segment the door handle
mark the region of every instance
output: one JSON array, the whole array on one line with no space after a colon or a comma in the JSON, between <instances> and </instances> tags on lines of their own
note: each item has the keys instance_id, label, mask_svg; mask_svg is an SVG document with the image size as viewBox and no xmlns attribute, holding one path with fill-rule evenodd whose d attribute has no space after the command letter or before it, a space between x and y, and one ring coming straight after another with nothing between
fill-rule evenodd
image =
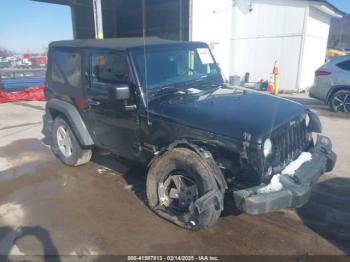
<instances>
[{"instance_id":1,"label":"door handle","mask_svg":"<svg viewBox=\"0 0 350 262\"><path fill-rule=\"evenodd\" d=\"M100 104L100 102L92 99L88 99L88 104L94 106L99 106Z\"/></svg>"}]
</instances>

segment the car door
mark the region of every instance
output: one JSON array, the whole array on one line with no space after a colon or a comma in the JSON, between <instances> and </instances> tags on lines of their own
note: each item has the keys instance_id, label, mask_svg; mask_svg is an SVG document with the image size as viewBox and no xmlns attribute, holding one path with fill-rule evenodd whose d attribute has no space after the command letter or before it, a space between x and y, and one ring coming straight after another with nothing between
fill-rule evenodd
<instances>
[{"instance_id":1,"label":"car door","mask_svg":"<svg viewBox=\"0 0 350 262\"><path fill-rule=\"evenodd\" d=\"M115 52L100 50L92 50L86 53L86 59L88 63L87 69L88 83L86 94L88 99L89 109L87 115L90 128L94 135L96 140L102 147L106 148L114 153L127 158L132 158L136 154L138 141L137 136L139 127L136 120L137 114L137 110L126 110L125 107L126 104L134 103L134 97L132 91L130 101L118 100L113 96L113 89L118 86L129 86L131 89L129 78L126 56L124 52Z\"/></svg>"}]
</instances>

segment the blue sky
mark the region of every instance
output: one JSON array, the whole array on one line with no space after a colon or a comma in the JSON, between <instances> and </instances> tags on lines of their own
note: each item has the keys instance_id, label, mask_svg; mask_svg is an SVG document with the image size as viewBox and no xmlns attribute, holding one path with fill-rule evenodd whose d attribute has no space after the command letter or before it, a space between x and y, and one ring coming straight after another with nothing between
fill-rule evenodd
<instances>
[{"instance_id":1,"label":"blue sky","mask_svg":"<svg viewBox=\"0 0 350 262\"><path fill-rule=\"evenodd\" d=\"M18 52L41 52L47 47L48 43L55 40L72 39L73 35L72 30L71 15L70 8L66 6L56 5L25 0L1 0L0 29L0 46L5 47Z\"/></svg>"},{"instance_id":2,"label":"blue sky","mask_svg":"<svg viewBox=\"0 0 350 262\"><path fill-rule=\"evenodd\" d=\"M327 0L331 3L337 7L341 10L347 13L350 13L350 1L348 0Z\"/></svg>"},{"instance_id":3,"label":"blue sky","mask_svg":"<svg viewBox=\"0 0 350 262\"><path fill-rule=\"evenodd\" d=\"M55 40L72 39L73 35L72 30L70 8L66 6L57 5L35 2L27 0L1 0L0 29L0 46L8 48L17 52L41 52L47 47L48 43ZM328 0L333 4L345 12L350 13L350 0Z\"/></svg>"}]
</instances>

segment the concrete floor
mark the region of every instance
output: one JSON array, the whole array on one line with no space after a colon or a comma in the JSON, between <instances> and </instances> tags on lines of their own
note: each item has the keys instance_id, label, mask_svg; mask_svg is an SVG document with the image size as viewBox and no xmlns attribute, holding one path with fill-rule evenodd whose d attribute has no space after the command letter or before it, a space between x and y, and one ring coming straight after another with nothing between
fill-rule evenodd
<instances>
[{"instance_id":1,"label":"concrete floor","mask_svg":"<svg viewBox=\"0 0 350 262\"><path fill-rule=\"evenodd\" d=\"M89 164L73 169L62 164L52 155L48 146L43 143L41 132L44 102L28 102L0 105L0 255L15 254L74 254L78 255L127 254L207 254L215 255L236 254L350 254L350 163L349 116L332 113L322 104L303 95L287 97L309 105L320 115L324 128L324 134L332 139L338 158L336 169L331 173L324 176L314 188L311 201L305 206L297 210L283 210L269 214L257 216L239 214L228 200L223 215L214 227L198 232L185 231L163 220L150 211L145 204L145 170L141 167L135 167L116 161L110 156L97 156Z\"/></svg>"}]
</instances>

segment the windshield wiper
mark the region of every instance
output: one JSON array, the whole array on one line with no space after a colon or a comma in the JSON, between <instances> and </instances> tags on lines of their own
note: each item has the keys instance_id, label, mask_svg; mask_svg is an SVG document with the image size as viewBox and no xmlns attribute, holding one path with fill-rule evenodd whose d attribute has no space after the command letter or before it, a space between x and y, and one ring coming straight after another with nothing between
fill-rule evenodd
<instances>
[{"instance_id":1,"label":"windshield wiper","mask_svg":"<svg viewBox=\"0 0 350 262\"><path fill-rule=\"evenodd\" d=\"M210 76L206 75L199 78L195 79L194 79L187 81L187 84L194 84L200 87L207 87L205 86L212 87L213 85L217 85L219 84L218 81L212 79Z\"/></svg>"},{"instance_id":2,"label":"windshield wiper","mask_svg":"<svg viewBox=\"0 0 350 262\"><path fill-rule=\"evenodd\" d=\"M192 79L178 84L176 85L168 85L157 88L152 89L154 90L149 90L149 94L151 98L159 96L170 95L168 94L176 93L180 91L190 94L192 93L187 90L190 88L198 88L202 91L206 90L210 90L218 85L218 83L210 78L209 76L203 76L201 77L196 79Z\"/></svg>"},{"instance_id":3,"label":"windshield wiper","mask_svg":"<svg viewBox=\"0 0 350 262\"><path fill-rule=\"evenodd\" d=\"M149 92L151 98L152 97L166 95L179 91L180 89L174 86L164 86L160 88L154 88L156 89Z\"/></svg>"}]
</instances>

